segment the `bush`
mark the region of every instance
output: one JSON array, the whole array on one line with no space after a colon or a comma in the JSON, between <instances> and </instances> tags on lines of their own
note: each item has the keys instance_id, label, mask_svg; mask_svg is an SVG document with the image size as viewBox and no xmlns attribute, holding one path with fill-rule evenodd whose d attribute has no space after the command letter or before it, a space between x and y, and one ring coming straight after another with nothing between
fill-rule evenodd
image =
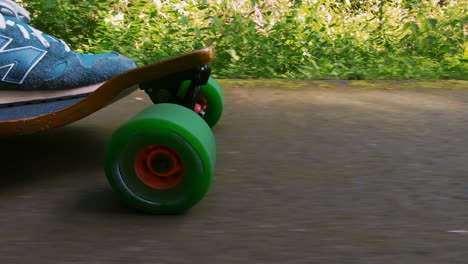
<instances>
[{"instance_id":1,"label":"bush","mask_svg":"<svg viewBox=\"0 0 468 264\"><path fill-rule=\"evenodd\" d=\"M216 46L217 58L213 63L216 76L222 78L376 79L467 79L466 32L467 17L461 3L455 1L421 0L416 1L402 0L398 1L384 0L307 0L299 1L277 0L204 0L194 1L142 0L30 0L23 3L34 13L33 25L48 33L59 36L70 43L71 47L80 51L96 53L113 50L135 59L141 65L209 45Z\"/></svg>"}]
</instances>

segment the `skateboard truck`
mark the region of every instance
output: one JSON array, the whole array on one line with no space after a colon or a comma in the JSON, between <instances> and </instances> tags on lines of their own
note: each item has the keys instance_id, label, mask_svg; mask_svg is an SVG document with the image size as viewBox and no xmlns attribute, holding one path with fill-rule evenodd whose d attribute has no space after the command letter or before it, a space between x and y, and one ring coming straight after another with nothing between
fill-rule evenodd
<instances>
[{"instance_id":1,"label":"skateboard truck","mask_svg":"<svg viewBox=\"0 0 468 264\"><path fill-rule=\"evenodd\" d=\"M147 81L140 84L140 89L144 90L155 104L162 103L175 103L186 107L194 111L202 117L206 114L205 113L198 102L202 85L207 84L211 74L211 68L207 65L183 72L175 73L158 80ZM179 94L182 82L189 80L190 82L185 94Z\"/></svg>"},{"instance_id":2,"label":"skateboard truck","mask_svg":"<svg viewBox=\"0 0 468 264\"><path fill-rule=\"evenodd\" d=\"M211 68L206 65L198 69L194 77L191 81L187 91L182 101L182 105L188 107L186 108L192 109L198 114L202 117L206 114L202 109L200 104L197 104L199 96L200 96L201 86L206 84L211 74Z\"/></svg>"}]
</instances>

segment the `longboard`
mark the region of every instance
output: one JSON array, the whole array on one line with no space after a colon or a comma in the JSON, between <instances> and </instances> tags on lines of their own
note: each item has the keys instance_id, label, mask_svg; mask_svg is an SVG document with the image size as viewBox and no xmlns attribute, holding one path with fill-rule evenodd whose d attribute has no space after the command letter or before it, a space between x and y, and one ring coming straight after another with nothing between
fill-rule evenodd
<instances>
[{"instance_id":1,"label":"longboard","mask_svg":"<svg viewBox=\"0 0 468 264\"><path fill-rule=\"evenodd\" d=\"M214 49L210 47L196 51L127 71L103 83L99 84L94 87L86 87L92 91L88 93L84 90L82 94L75 95L67 97L62 95L60 100L47 101L48 97L44 100L33 100L26 103L22 102L20 98L10 98L10 103L2 103L0 100L0 136L10 136L30 134L67 125L83 118L126 96L139 88L144 82L162 83L167 82L168 76L192 72L209 63L214 57Z\"/></svg>"},{"instance_id":2,"label":"longboard","mask_svg":"<svg viewBox=\"0 0 468 264\"><path fill-rule=\"evenodd\" d=\"M207 65L214 57L214 48L206 48L125 72L101 84L84 88L77 94L58 94L54 92L41 94L30 94L43 99L30 100L21 97L0 98L0 136L16 136L35 133L70 124L87 116L124 97L137 89L143 89L155 104L148 107L118 128L110 138L105 156L105 171L109 183L121 198L136 209L153 214L170 214L184 212L200 201L209 189L213 176L216 157L216 145L214 136L210 128L216 124L222 115L224 102L222 89L216 81L210 77L211 70Z\"/></svg>"}]
</instances>

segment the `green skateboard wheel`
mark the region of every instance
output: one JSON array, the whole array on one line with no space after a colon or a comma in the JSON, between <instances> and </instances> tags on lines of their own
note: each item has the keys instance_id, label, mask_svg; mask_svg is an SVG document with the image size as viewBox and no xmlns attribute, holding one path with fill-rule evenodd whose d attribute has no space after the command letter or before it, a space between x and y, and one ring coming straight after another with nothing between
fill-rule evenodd
<instances>
[{"instance_id":1,"label":"green skateboard wheel","mask_svg":"<svg viewBox=\"0 0 468 264\"><path fill-rule=\"evenodd\" d=\"M136 209L149 213L158 214L167 214L180 213L189 209L202 199L207 192L211 184L216 156L216 145L214 136L209 127L196 113L182 106L171 104L158 104L149 107L115 131L111 139L106 152L106 174L110 184L120 197Z\"/></svg>"},{"instance_id":2,"label":"green skateboard wheel","mask_svg":"<svg viewBox=\"0 0 468 264\"><path fill-rule=\"evenodd\" d=\"M214 79L210 77L206 85L203 85L201 88L200 95L197 103L201 105L201 109L205 112L205 116L203 118L210 127L214 127L220 119L222 115L224 107L224 98L222 89L218 82ZM182 83L180 91L182 91L178 94L185 94L189 85L190 81L186 81Z\"/></svg>"}]
</instances>

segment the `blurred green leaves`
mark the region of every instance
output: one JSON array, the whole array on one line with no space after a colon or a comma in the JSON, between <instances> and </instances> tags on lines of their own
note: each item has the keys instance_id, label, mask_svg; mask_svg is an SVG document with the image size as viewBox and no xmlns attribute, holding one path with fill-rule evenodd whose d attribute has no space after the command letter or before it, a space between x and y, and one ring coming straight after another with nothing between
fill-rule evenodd
<instances>
[{"instance_id":1,"label":"blurred green leaves","mask_svg":"<svg viewBox=\"0 0 468 264\"><path fill-rule=\"evenodd\" d=\"M319 0L309 1L275 0L255 1L209 0L187 1L173 0L23 0L23 4L33 13L33 25L45 32L62 38L78 51L97 53L113 50L137 60L140 65L163 59L209 45L216 45L217 59L212 63L216 77L227 78L378 79L467 79L467 14L462 2L427 0L410 1L370 0Z\"/></svg>"}]
</instances>

